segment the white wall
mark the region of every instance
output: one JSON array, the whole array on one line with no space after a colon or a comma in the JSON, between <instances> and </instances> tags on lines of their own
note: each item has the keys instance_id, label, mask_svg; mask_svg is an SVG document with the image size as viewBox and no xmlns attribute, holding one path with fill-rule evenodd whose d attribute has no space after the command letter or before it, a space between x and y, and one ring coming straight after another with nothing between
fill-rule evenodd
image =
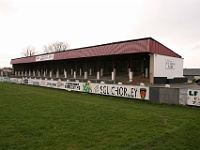
<instances>
[{"instance_id":1,"label":"white wall","mask_svg":"<svg viewBox=\"0 0 200 150\"><path fill-rule=\"evenodd\" d=\"M176 77L183 77L183 58L180 58L168 56L162 55L154 54L154 77L167 77L168 79L172 79Z\"/></svg>"}]
</instances>

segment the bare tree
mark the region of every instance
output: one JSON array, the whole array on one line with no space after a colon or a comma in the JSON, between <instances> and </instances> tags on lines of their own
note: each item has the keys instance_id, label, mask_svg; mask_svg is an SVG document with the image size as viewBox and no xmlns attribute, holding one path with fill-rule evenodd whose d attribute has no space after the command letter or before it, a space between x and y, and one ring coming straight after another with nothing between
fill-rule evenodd
<instances>
[{"instance_id":1,"label":"bare tree","mask_svg":"<svg viewBox=\"0 0 200 150\"><path fill-rule=\"evenodd\" d=\"M22 53L22 55L23 55L27 57L28 56L32 56L36 54L36 50L34 49L37 49L33 46L31 45L26 46L23 50Z\"/></svg>"},{"instance_id":2,"label":"bare tree","mask_svg":"<svg viewBox=\"0 0 200 150\"><path fill-rule=\"evenodd\" d=\"M44 45L44 52L47 53L56 52L65 51L69 48L69 44L65 42L66 43L62 42L54 42L56 43L47 44L49 45Z\"/></svg>"}]
</instances>

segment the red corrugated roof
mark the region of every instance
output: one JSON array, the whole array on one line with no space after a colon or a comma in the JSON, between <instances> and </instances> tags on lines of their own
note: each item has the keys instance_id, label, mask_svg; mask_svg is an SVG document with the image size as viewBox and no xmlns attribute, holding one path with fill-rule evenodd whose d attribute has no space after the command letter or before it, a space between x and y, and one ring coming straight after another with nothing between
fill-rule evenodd
<instances>
[{"instance_id":1,"label":"red corrugated roof","mask_svg":"<svg viewBox=\"0 0 200 150\"><path fill-rule=\"evenodd\" d=\"M141 53L145 53L143 52L158 54L176 57L180 57L181 59L181 56L171 50L155 40L151 38L144 38L142 39L138 39L134 40L124 41L112 43L100 45L88 47L83 48L73 49L67 51L54 53L54 59L52 60L70 59L75 58L80 58L89 57L102 56L117 55L124 54ZM25 57L14 59L11 60L11 64L29 63L37 61L36 60L36 56L31 56L33 57ZM41 55L45 55L47 54L43 54Z\"/></svg>"},{"instance_id":2,"label":"red corrugated roof","mask_svg":"<svg viewBox=\"0 0 200 150\"><path fill-rule=\"evenodd\" d=\"M150 53L157 54L165 55L175 57L180 57L180 58L182 57L173 51L169 49L155 40L150 40L149 47L150 45Z\"/></svg>"}]
</instances>

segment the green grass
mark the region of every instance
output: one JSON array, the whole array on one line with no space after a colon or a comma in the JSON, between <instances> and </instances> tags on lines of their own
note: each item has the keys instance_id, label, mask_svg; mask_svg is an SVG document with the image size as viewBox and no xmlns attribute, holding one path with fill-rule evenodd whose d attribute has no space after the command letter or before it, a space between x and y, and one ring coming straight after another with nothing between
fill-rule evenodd
<instances>
[{"instance_id":1,"label":"green grass","mask_svg":"<svg viewBox=\"0 0 200 150\"><path fill-rule=\"evenodd\" d=\"M104 149L113 150L154 149L181 149L199 149L200 145L200 108L194 107L180 106L161 104L157 104L144 101L105 96L96 95L52 89L30 86L5 83L0 83L0 150L18 150L22 149L26 150L30 149L35 150L79 150L83 149L90 150L100 150Z\"/></svg>"}]
</instances>

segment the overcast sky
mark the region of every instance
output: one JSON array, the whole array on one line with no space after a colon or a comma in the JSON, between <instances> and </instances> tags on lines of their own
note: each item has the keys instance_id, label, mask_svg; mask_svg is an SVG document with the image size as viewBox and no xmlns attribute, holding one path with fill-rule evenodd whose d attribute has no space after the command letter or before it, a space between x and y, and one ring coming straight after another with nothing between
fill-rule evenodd
<instances>
[{"instance_id":1,"label":"overcast sky","mask_svg":"<svg viewBox=\"0 0 200 150\"><path fill-rule=\"evenodd\" d=\"M67 42L70 46L70 48L76 48L96 45L120 41L147 37L151 37L160 42L180 55L184 58L184 68L200 68L200 0L120 0L93 0L89 1L83 0L32 0L0 0L0 67L10 67L10 59L22 57L22 49L28 45L34 45L38 53L43 52L43 45L58 41Z\"/></svg>"}]
</instances>

